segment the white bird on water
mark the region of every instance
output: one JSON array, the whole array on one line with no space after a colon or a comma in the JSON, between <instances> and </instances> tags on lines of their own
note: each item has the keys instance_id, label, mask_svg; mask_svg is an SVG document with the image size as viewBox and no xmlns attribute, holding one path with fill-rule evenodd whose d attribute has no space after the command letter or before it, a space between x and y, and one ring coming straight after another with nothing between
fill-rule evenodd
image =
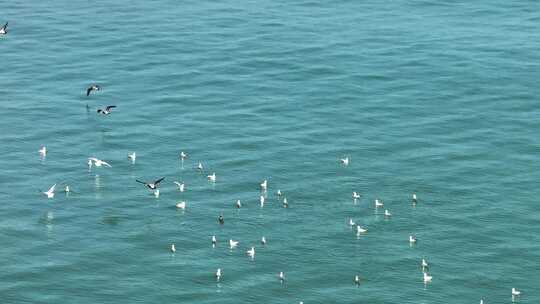
<instances>
[{"instance_id":1,"label":"white bird on water","mask_svg":"<svg viewBox=\"0 0 540 304\"><path fill-rule=\"evenodd\" d=\"M207 176L209 181L214 182L215 184L216 180L216 175L214 171L212 175L209 175Z\"/></svg>"},{"instance_id":2,"label":"white bird on water","mask_svg":"<svg viewBox=\"0 0 540 304\"><path fill-rule=\"evenodd\" d=\"M97 167L102 167L100 166L104 165L108 167L113 167L110 164L105 161L98 159L94 157L91 157L87 159L90 161L89 163L93 161L93 164Z\"/></svg>"},{"instance_id":3,"label":"white bird on water","mask_svg":"<svg viewBox=\"0 0 540 304\"><path fill-rule=\"evenodd\" d=\"M280 282L281 280L282 284L285 279L284 273L281 271L281 273L280 271L278 275Z\"/></svg>"},{"instance_id":4,"label":"white bird on water","mask_svg":"<svg viewBox=\"0 0 540 304\"><path fill-rule=\"evenodd\" d=\"M179 187L179 191L182 192L184 192L185 188L185 184L184 182L180 182L174 181L175 184Z\"/></svg>"},{"instance_id":5,"label":"white bird on water","mask_svg":"<svg viewBox=\"0 0 540 304\"><path fill-rule=\"evenodd\" d=\"M236 208L240 209L242 206L241 201L239 200L237 200L235 206L236 204Z\"/></svg>"},{"instance_id":6,"label":"white bird on water","mask_svg":"<svg viewBox=\"0 0 540 304\"><path fill-rule=\"evenodd\" d=\"M260 206L263 207L264 207L265 200L264 196L261 195L260 198Z\"/></svg>"},{"instance_id":7,"label":"white bird on water","mask_svg":"<svg viewBox=\"0 0 540 304\"><path fill-rule=\"evenodd\" d=\"M428 275L425 271L423 274L423 278L424 284L426 284L432 281L432 276Z\"/></svg>"},{"instance_id":8,"label":"white bird on water","mask_svg":"<svg viewBox=\"0 0 540 304\"><path fill-rule=\"evenodd\" d=\"M175 253L176 251L175 244L172 244L170 249L172 253Z\"/></svg>"},{"instance_id":9,"label":"white bird on water","mask_svg":"<svg viewBox=\"0 0 540 304\"><path fill-rule=\"evenodd\" d=\"M261 244L264 245L266 245L267 242L265 236L262 236L261 240Z\"/></svg>"},{"instance_id":10,"label":"white bird on water","mask_svg":"<svg viewBox=\"0 0 540 304\"><path fill-rule=\"evenodd\" d=\"M240 241L235 241L231 239L229 241L230 249L232 249L236 247L237 247L237 246L239 242Z\"/></svg>"},{"instance_id":11,"label":"white bird on water","mask_svg":"<svg viewBox=\"0 0 540 304\"><path fill-rule=\"evenodd\" d=\"M355 200L360 199L360 194L355 191L353 191L352 196L353 199Z\"/></svg>"},{"instance_id":12,"label":"white bird on water","mask_svg":"<svg viewBox=\"0 0 540 304\"><path fill-rule=\"evenodd\" d=\"M350 226L354 226L355 224L355 223L352 218L349 218L349 224Z\"/></svg>"},{"instance_id":13,"label":"white bird on water","mask_svg":"<svg viewBox=\"0 0 540 304\"><path fill-rule=\"evenodd\" d=\"M64 191L66 194L66 195L69 194L70 190L70 189L69 185L66 185Z\"/></svg>"},{"instance_id":14,"label":"white bird on water","mask_svg":"<svg viewBox=\"0 0 540 304\"><path fill-rule=\"evenodd\" d=\"M220 281L222 274L221 268L218 268L215 274L216 280L219 281Z\"/></svg>"},{"instance_id":15,"label":"white bird on water","mask_svg":"<svg viewBox=\"0 0 540 304\"><path fill-rule=\"evenodd\" d=\"M358 235L362 233L366 233L368 230L364 228L359 225L357 227L357 233Z\"/></svg>"},{"instance_id":16,"label":"white bird on water","mask_svg":"<svg viewBox=\"0 0 540 304\"><path fill-rule=\"evenodd\" d=\"M186 202L184 201L182 201L176 204L176 208L180 209L185 210L186 206Z\"/></svg>"},{"instance_id":17,"label":"white bird on water","mask_svg":"<svg viewBox=\"0 0 540 304\"><path fill-rule=\"evenodd\" d=\"M47 198L54 198L55 192L54 193L56 186L56 184L54 184L54 185L50 187L48 191L44 192L41 192L47 196Z\"/></svg>"},{"instance_id":18,"label":"white bird on water","mask_svg":"<svg viewBox=\"0 0 540 304\"><path fill-rule=\"evenodd\" d=\"M217 240L215 235L213 235L212 238L212 247L216 248L215 247L217 244Z\"/></svg>"},{"instance_id":19,"label":"white bird on water","mask_svg":"<svg viewBox=\"0 0 540 304\"><path fill-rule=\"evenodd\" d=\"M186 154L183 150L182 152L181 150L180 157L182 161L186 159L187 158L188 158L187 152Z\"/></svg>"},{"instance_id":20,"label":"white bird on water","mask_svg":"<svg viewBox=\"0 0 540 304\"><path fill-rule=\"evenodd\" d=\"M517 290L516 288L512 288L512 298L517 297L515 296L519 296L521 295L521 291Z\"/></svg>"},{"instance_id":21,"label":"white bird on water","mask_svg":"<svg viewBox=\"0 0 540 304\"><path fill-rule=\"evenodd\" d=\"M360 283L360 279L359 275L355 275L354 281L356 285L359 285Z\"/></svg>"},{"instance_id":22,"label":"white bird on water","mask_svg":"<svg viewBox=\"0 0 540 304\"><path fill-rule=\"evenodd\" d=\"M199 171L203 171L203 166L201 162L198 162L197 168Z\"/></svg>"},{"instance_id":23,"label":"white bird on water","mask_svg":"<svg viewBox=\"0 0 540 304\"><path fill-rule=\"evenodd\" d=\"M280 196L282 196L282 194L281 190L278 189L277 191L277 195Z\"/></svg>"},{"instance_id":24,"label":"white bird on water","mask_svg":"<svg viewBox=\"0 0 540 304\"><path fill-rule=\"evenodd\" d=\"M343 159L340 159L341 164L345 165L343 166L348 166L349 164L349 157L347 157Z\"/></svg>"},{"instance_id":25,"label":"white bird on water","mask_svg":"<svg viewBox=\"0 0 540 304\"><path fill-rule=\"evenodd\" d=\"M88 170L90 171L93 165L92 159L91 161L89 158L87 163L88 165Z\"/></svg>"},{"instance_id":26,"label":"white bird on water","mask_svg":"<svg viewBox=\"0 0 540 304\"><path fill-rule=\"evenodd\" d=\"M484 302L482 298L480 301L480 304L484 304Z\"/></svg>"},{"instance_id":27,"label":"white bird on water","mask_svg":"<svg viewBox=\"0 0 540 304\"><path fill-rule=\"evenodd\" d=\"M47 150L45 146L44 146L40 148L39 152L41 156L41 157L45 157L47 153Z\"/></svg>"},{"instance_id":28,"label":"white bird on water","mask_svg":"<svg viewBox=\"0 0 540 304\"><path fill-rule=\"evenodd\" d=\"M417 197L416 193L413 193L412 195L412 199L413 203L416 203L417 201Z\"/></svg>"},{"instance_id":29,"label":"white bird on water","mask_svg":"<svg viewBox=\"0 0 540 304\"><path fill-rule=\"evenodd\" d=\"M409 242L411 245L416 244L417 240L417 238L415 236L411 235L409 237Z\"/></svg>"},{"instance_id":30,"label":"white bird on water","mask_svg":"<svg viewBox=\"0 0 540 304\"><path fill-rule=\"evenodd\" d=\"M289 204L288 205L288 201L286 197L283 199L283 206L284 208L288 208Z\"/></svg>"},{"instance_id":31,"label":"white bird on water","mask_svg":"<svg viewBox=\"0 0 540 304\"><path fill-rule=\"evenodd\" d=\"M130 159L133 165L134 164L136 160L136 152L131 152L133 153L128 153L127 158L128 156L129 161Z\"/></svg>"},{"instance_id":32,"label":"white bird on water","mask_svg":"<svg viewBox=\"0 0 540 304\"><path fill-rule=\"evenodd\" d=\"M387 217L391 217L393 215L387 210L389 209L385 209L384 215Z\"/></svg>"},{"instance_id":33,"label":"white bird on water","mask_svg":"<svg viewBox=\"0 0 540 304\"><path fill-rule=\"evenodd\" d=\"M246 250L247 255L251 257L253 259L255 255L255 248L253 247L251 247L251 249L247 251Z\"/></svg>"},{"instance_id":34,"label":"white bird on water","mask_svg":"<svg viewBox=\"0 0 540 304\"><path fill-rule=\"evenodd\" d=\"M384 206L383 202L378 200L379 199L375 199L375 207L377 208L382 207Z\"/></svg>"},{"instance_id":35,"label":"white bird on water","mask_svg":"<svg viewBox=\"0 0 540 304\"><path fill-rule=\"evenodd\" d=\"M267 189L267 181L266 178L261 184L260 183L261 191L265 192Z\"/></svg>"}]
</instances>

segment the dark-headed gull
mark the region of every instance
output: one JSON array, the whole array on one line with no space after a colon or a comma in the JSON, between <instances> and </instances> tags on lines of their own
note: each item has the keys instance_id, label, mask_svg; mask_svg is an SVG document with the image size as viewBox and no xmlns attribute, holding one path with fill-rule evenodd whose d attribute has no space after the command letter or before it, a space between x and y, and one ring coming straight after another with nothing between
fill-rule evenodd
<instances>
[{"instance_id":1,"label":"dark-headed gull","mask_svg":"<svg viewBox=\"0 0 540 304\"><path fill-rule=\"evenodd\" d=\"M143 184L147 187L152 190L154 190L158 188L160 182L164 180L165 177L163 177L153 182L146 182L138 180L135 181L142 184Z\"/></svg>"},{"instance_id":2,"label":"dark-headed gull","mask_svg":"<svg viewBox=\"0 0 540 304\"><path fill-rule=\"evenodd\" d=\"M96 91L100 91L101 89L101 87L99 85L93 84L87 88L86 92L86 96L89 96L91 92Z\"/></svg>"},{"instance_id":3,"label":"dark-headed gull","mask_svg":"<svg viewBox=\"0 0 540 304\"><path fill-rule=\"evenodd\" d=\"M110 105L108 106L104 109L99 109L98 108L97 113L105 115L110 115L108 114L112 113L112 109L117 107L113 105Z\"/></svg>"},{"instance_id":4,"label":"dark-headed gull","mask_svg":"<svg viewBox=\"0 0 540 304\"><path fill-rule=\"evenodd\" d=\"M8 26L8 22L6 22L0 29L0 35L6 35L8 32L7 28Z\"/></svg>"}]
</instances>

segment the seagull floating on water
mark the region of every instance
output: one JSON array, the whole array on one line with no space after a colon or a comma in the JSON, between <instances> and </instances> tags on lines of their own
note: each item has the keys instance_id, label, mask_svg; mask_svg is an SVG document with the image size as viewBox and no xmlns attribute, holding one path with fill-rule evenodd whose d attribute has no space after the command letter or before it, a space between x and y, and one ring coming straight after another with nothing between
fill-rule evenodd
<instances>
[{"instance_id":1,"label":"seagull floating on water","mask_svg":"<svg viewBox=\"0 0 540 304\"><path fill-rule=\"evenodd\" d=\"M40 148L39 151L40 155L43 157L45 157L47 153L47 150L45 146L44 146Z\"/></svg>"},{"instance_id":2,"label":"seagull floating on water","mask_svg":"<svg viewBox=\"0 0 540 304\"><path fill-rule=\"evenodd\" d=\"M150 182L150 183L138 180L135 181L142 184L143 184L147 187L152 190L156 190L158 187L160 182L164 180L165 177L163 177L153 182Z\"/></svg>"},{"instance_id":3,"label":"seagull floating on water","mask_svg":"<svg viewBox=\"0 0 540 304\"><path fill-rule=\"evenodd\" d=\"M360 283L360 279L359 275L355 275L354 281L356 285L359 285Z\"/></svg>"},{"instance_id":4,"label":"seagull floating on water","mask_svg":"<svg viewBox=\"0 0 540 304\"><path fill-rule=\"evenodd\" d=\"M350 226L354 226L355 224L355 223L352 218L349 218L349 224Z\"/></svg>"},{"instance_id":5,"label":"seagull floating on water","mask_svg":"<svg viewBox=\"0 0 540 304\"><path fill-rule=\"evenodd\" d=\"M96 91L100 91L101 89L100 85L94 84L88 87L86 92L86 96L89 96L91 92Z\"/></svg>"},{"instance_id":6,"label":"seagull floating on water","mask_svg":"<svg viewBox=\"0 0 540 304\"><path fill-rule=\"evenodd\" d=\"M6 22L0 29L0 35L6 35L8 32L7 28L8 26L8 22Z\"/></svg>"},{"instance_id":7,"label":"seagull floating on water","mask_svg":"<svg viewBox=\"0 0 540 304\"><path fill-rule=\"evenodd\" d=\"M217 244L217 240L215 235L213 235L212 238L212 247L216 248L215 247Z\"/></svg>"},{"instance_id":8,"label":"seagull floating on water","mask_svg":"<svg viewBox=\"0 0 540 304\"><path fill-rule=\"evenodd\" d=\"M132 164L134 164L136 160L136 152L131 152L133 153L128 153L127 157L131 160Z\"/></svg>"},{"instance_id":9,"label":"seagull floating on water","mask_svg":"<svg viewBox=\"0 0 540 304\"><path fill-rule=\"evenodd\" d=\"M176 252L175 245L176 244L172 244L171 247L171 249L170 249L172 253L175 253Z\"/></svg>"},{"instance_id":10,"label":"seagull floating on water","mask_svg":"<svg viewBox=\"0 0 540 304\"><path fill-rule=\"evenodd\" d=\"M425 271L423 274L423 278L424 284L426 284L432 281L432 276L428 275Z\"/></svg>"},{"instance_id":11,"label":"seagull floating on water","mask_svg":"<svg viewBox=\"0 0 540 304\"><path fill-rule=\"evenodd\" d=\"M187 157L188 159L188 154L183 151L181 151L180 156L180 157L182 161L186 159Z\"/></svg>"},{"instance_id":12,"label":"seagull floating on water","mask_svg":"<svg viewBox=\"0 0 540 304\"><path fill-rule=\"evenodd\" d=\"M176 204L176 208L180 209L185 210L186 206L186 202L184 201L182 201Z\"/></svg>"},{"instance_id":13,"label":"seagull floating on water","mask_svg":"<svg viewBox=\"0 0 540 304\"><path fill-rule=\"evenodd\" d=\"M236 247L237 247L237 246L239 242L240 241L235 241L231 239L229 241L230 249L232 249Z\"/></svg>"},{"instance_id":14,"label":"seagull floating on water","mask_svg":"<svg viewBox=\"0 0 540 304\"><path fill-rule=\"evenodd\" d=\"M412 244L416 244L417 240L417 238L415 236L411 235L409 237L409 242L412 246Z\"/></svg>"},{"instance_id":15,"label":"seagull floating on water","mask_svg":"<svg viewBox=\"0 0 540 304\"><path fill-rule=\"evenodd\" d=\"M64 192L67 194L69 194L71 190L70 189L69 185L66 185L64 189Z\"/></svg>"},{"instance_id":16,"label":"seagull floating on water","mask_svg":"<svg viewBox=\"0 0 540 304\"><path fill-rule=\"evenodd\" d=\"M413 203L417 203L417 197L416 193L413 193L412 195L412 199Z\"/></svg>"},{"instance_id":17,"label":"seagull floating on water","mask_svg":"<svg viewBox=\"0 0 540 304\"><path fill-rule=\"evenodd\" d=\"M221 268L218 268L215 274L216 280L219 281L220 281L222 275Z\"/></svg>"},{"instance_id":18,"label":"seagull floating on water","mask_svg":"<svg viewBox=\"0 0 540 304\"><path fill-rule=\"evenodd\" d=\"M516 288L512 288L512 293L511 291L513 299L514 297L519 296L521 295L521 291L517 290Z\"/></svg>"},{"instance_id":19,"label":"seagull floating on water","mask_svg":"<svg viewBox=\"0 0 540 304\"><path fill-rule=\"evenodd\" d=\"M360 194L359 194L355 191L353 191L352 196L353 199L355 200L360 199Z\"/></svg>"},{"instance_id":20,"label":"seagull floating on water","mask_svg":"<svg viewBox=\"0 0 540 304\"><path fill-rule=\"evenodd\" d=\"M379 199L375 199L375 206L376 208L385 206L384 205L383 202L378 200Z\"/></svg>"},{"instance_id":21,"label":"seagull floating on water","mask_svg":"<svg viewBox=\"0 0 540 304\"><path fill-rule=\"evenodd\" d=\"M224 219L223 215L221 215L218 217L218 221L222 226L224 223Z\"/></svg>"},{"instance_id":22,"label":"seagull floating on water","mask_svg":"<svg viewBox=\"0 0 540 304\"><path fill-rule=\"evenodd\" d=\"M89 167L91 167L93 161L93 164L97 167L102 167L100 166L104 165L108 167L113 167L110 164L105 161L98 159L94 157L90 157L89 159L88 157L89 163Z\"/></svg>"},{"instance_id":23,"label":"seagull floating on water","mask_svg":"<svg viewBox=\"0 0 540 304\"><path fill-rule=\"evenodd\" d=\"M174 181L175 184L179 187L179 191L182 192L184 192L185 188L185 184L184 182L180 182Z\"/></svg>"},{"instance_id":24,"label":"seagull floating on water","mask_svg":"<svg viewBox=\"0 0 540 304\"><path fill-rule=\"evenodd\" d=\"M279 197L283 195L282 194L281 190L278 189L277 192L277 194Z\"/></svg>"},{"instance_id":25,"label":"seagull floating on water","mask_svg":"<svg viewBox=\"0 0 540 304\"><path fill-rule=\"evenodd\" d=\"M208 180L215 183L216 181L216 175L214 171L212 175L209 175L207 176Z\"/></svg>"},{"instance_id":26,"label":"seagull floating on water","mask_svg":"<svg viewBox=\"0 0 540 304\"><path fill-rule=\"evenodd\" d=\"M357 227L357 234L366 233L368 230L364 228L362 228L359 224Z\"/></svg>"},{"instance_id":27,"label":"seagull floating on water","mask_svg":"<svg viewBox=\"0 0 540 304\"><path fill-rule=\"evenodd\" d=\"M112 113L112 109L117 107L113 105L109 105L111 106L108 106L104 109L98 109L97 112L98 113L105 115L108 115Z\"/></svg>"},{"instance_id":28,"label":"seagull floating on water","mask_svg":"<svg viewBox=\"0 0 540 304\"><path fill-rule=\"evenodd\" d=\"M261 190L262 191L266 191L267 189L267 181L266 179L260 184Z\"/></svg>"},{"instance_id":29,"label":"seagull floating on water","mask_svg":"<svg viewBox=\"0 0 540 304\"><path fill-rule=\"evenodd\" d=\"M239 209L243 206L242 205L240 200L237 200L235 206L237 206L235 207Z\"/></svg>"},{"instance_id":30,"label":"seagull floating on water","mask_svg":"<svg viewBox=\"0 0 540 304\"><path fill-rule=\"evenodd\" d=\"M284 197L283 202L283 206L284 208L288 208L289 205L286 197L285 199Z\"/></svg>"},{"instance_id":31,"label":"seagull floating on water","mask_svg":"<svg viewBox=\"0 0 540 304\"><path fill-rule=\"evenodd\" d=\"M284 274L281 270L281 273L280 271L278 275L280 282L281 280L282 284L285 279Z\"/></svg>"},{"instance_id":32,"label":"seagull floating on water","mask_svg":"<svg viewBox=\"0 0 540 304\"><path fill-rule=\"evenodd\" d=\"M198 162L197 168L199 171L203 171L203 166L201 162Z\"/></svg>"},{"instance_id":33,"label":"seagull floating on water","mask_svg":"<svg viewBox=\"0 0 540 304\"><path fill-rule=\"evenodd\" d=\"M387 217L391 217L393 215L387 210L389 209L385 209L384 215Z\"/></svg>"},{"instance_id":34,"label":"seagull floating on water","mask_svg":"<svg viewBox=\"0 0 540 304\"><path fill-rule=\"evenodd\" d=\"M251 249L247 251L246 250L247 255L251 257L253 259L255 255L255 248L253 247L251 247Z\"/></svg>"},{"instance_id":35,"label":"seagull floating on water","mask_svg":"<svg viewBox=\"0 0 540 304\"><path fill-rule=\"evenodd\" d=\"M263 236L261 239L261 243L262 245L266 245L267 242L265 237Z\"/></svg>"},{"instance_id":36,"label":"seagull floating on water","mask_svg":"<svg viewBox=\"0 0 540 304\"><path fill-rule=\"evenodd\" d=\"M345 165L343 166L348 166L349 164L349 157L347 157L343 159L340 159L341 164Z\"/></svg>"},{"instance_id":37,"label":"seagull floating on water","mask_svg":"<svg viewBox=\"0 0 540 304\"><path fill-rule=\"evenodd\" d=\"M480 301L480 304L484 304L483 297Z\"/></svg>"},{"instance_id":38,"label":"seagull floating on water","mask_svg":"<svg viewBox=\"0 0 540 304\"><path fill-rule=\"evenodd\" d=\"M55 192L54 193L56 186L56 184L54 184L54 185L50 187L48 191L44 192L41 192L47 196L47 198L54 198Z\"/></svg>"}]
</instances>

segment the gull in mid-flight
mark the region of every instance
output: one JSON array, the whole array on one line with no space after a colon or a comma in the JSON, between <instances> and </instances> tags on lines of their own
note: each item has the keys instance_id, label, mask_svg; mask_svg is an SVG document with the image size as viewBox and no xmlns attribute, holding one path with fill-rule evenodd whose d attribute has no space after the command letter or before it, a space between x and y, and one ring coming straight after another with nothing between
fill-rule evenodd
<instances>
[{"instance_id":1,"label":"gull in mid-flight","mask_svg":"<svg viewBox=\"0 0 540 304\"><path fill-rule=\"evenodd\" d=\"M100 166L104 165L108 167L113 167L110 164L102 160L98 159L94 157L90 157L89 159L88 157L89 163L89 167L91 167L93 161L93 164L97 167L102 167Z\"/></svg>"},{"instance_id":2,"label":"gull in mid-flight","mask_svg":"<svg viewBox=\"0 0 540 304\"><path fill-rule=\"evenodd\" d=\"M6 35L8 32L7 28L8 26L8 22L6 22L0 29L0 35Z\"/></svg>"},{"instance_id":3,"label":"gull in mid-flight","mask_svg":"<svg viewBox=\"0 0 540 304\"><path fill-rule=\"evenodd\" d=\"M40 148L39 152L42 157L45 157L47 153L47 150L45 146L44 146Z\"/></svg>"},{"instance_id":4,"label":"gull in mid-flight","mask_svg":"<svg viewBox=\"0 0 540 304\"><path fill-rule=\"evenodd\" d=\"M56 184L54 184L54 185L50 187L48 191L44 192L41 192L47 196L47 198L53 198L55 194L55 191L54 193L56 186Z\"/></svg>"},{"instance_id":5,"label":"gull in mid-flight","mask_svg":"<svg viewBox=\"0 0 540 304\"><path fill-rule=\"evenodd\" d=\"M182 201L176 204L176 208L180 209L185 210L186 206L186 202L184 201Z\"/></svg>"},{"instance_id":6,"label":"gull in mid-flight","mask_svg":"<svg viewBox=\"0 0 540 304\"><path fill-rule=\"evenodd\" d=\"M232 249L236 247L237 247L237 246L239 242L240 241L235 241L231 239L229 241L230 249Z\"/></svg>"},{"instance_id":7,"label":"gull in mid-flight","mask_svg":"<svg viewBox=\"0 0 540 304\"><path fill-rule=\"evenodd\" d=\"M131 160L132 164L134 164L136 160L136 152L131 152L133 153L128 153L127 157Z\"/></svg>"},{"instance_id":8,"label":"gull in mid-flight","mask_svg":"<svg viewBox=\"0 0 540 304\"><path fill-rule=\"evenodd\" d=\"M174 181L175 184L179 187L179 191L182 192L184 192L185 188L185 184L184 182L180 182Z\"/></svg>"},{"instance_id":9,"label":"gull in mid-flight","mask_svg":"<svg viewBox=\"0 0 540 304\"><path fill-rule=\"evenodd\" d=\"M89 96L91 92L96 91L100 91L101 89L101 87L99 85L93 84L92 85L88 87L86 92L86 96Z\"/></svg>"},{"instance_id":10,"label":"gull in mid-flight","mask_svg":"<svg viewBox=\"0 0 540 304\"><path fill-rule=\"evenodd\" d=\"M152 190L156 190L159 185L159 183L166 177L163 177L153 182L150 182L150 183L138 180L135 181L142 184L143 184L147 187Z\"/></svg>"},{"instance_id":11,"label":"gull in mid-flight","mask_svg":"<svg viewBox=\"0 0 540 304\"><path fill-rule=\"evenodd\" d=\"M112 109L117 107L113 105L109 105L111 106L108 106L104 109L98 109L97 112L98 113L105 115L108 115L112 113Z\"/></svg>"},{"instance_id":12,"label":"gull in mid-flight","mask_svg":"<svg viewBox=\"0 0 540 304\"><path fill-rule=\"evenodd\" d=\"M349 164L349 157L347 157L343 159L340 159L341 164L345 165L343 166L348 166Z\"/></svg>"}]
</instances>

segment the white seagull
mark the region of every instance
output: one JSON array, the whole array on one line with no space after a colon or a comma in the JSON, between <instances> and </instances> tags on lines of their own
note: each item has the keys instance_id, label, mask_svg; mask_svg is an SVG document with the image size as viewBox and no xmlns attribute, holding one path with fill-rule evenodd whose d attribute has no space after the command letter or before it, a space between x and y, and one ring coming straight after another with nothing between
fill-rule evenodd
<instances>
[{"instance_id":1,"label":"white seagull","mask_svg":"<svg viewBox=\"0 0 540 304\"><path fill-rule=\"evenodd\" d=\"M174 181L174 185L175 184L179 187L179 191L182 192L184 192L185 188L185 183L183 182Z\"/></svg>"},{"instance_id":2,"label":"white seagull","mask_svg":"<svg viewBox=\"0 0 540 304\"><path fill-rule=\"evenodd\" d=\"M186 153L182 151L180 154L180 157L182 161L186 159L187 157L188 159L188 157L187 153Z\"/></svg>"},{"instance_id":3,"label":"white seagull","mask_svg":"<svg viewBox=\"0 0 540 304\"><path fill-rule=\"evenodd\" d=\"M393 215L387 210L389 209L385 209L384 215L387 217L389 217Z\"/></svg>"},{"instance_id":4,"label":"white seagull","mask_svg":"<svg viewBox=\"0 0 540 304\"><path fill-rule=\"evenodd\" d=\"M416 193L413 193L412 195L412 199L413 203L416 203L417 201L417 197Z\"/></svg>"},{"instance_id":5,"label":"white seagull","mask_svg":"<svg viewBox=\"0 0 540 304\"><path fill-rule=\"evenodd\" d=\"M368 230L364 228L362 228L359 224L357 227L357 233L358 235L362 233L366 233Z\"/></svg>"},{"instance_id":6,"label":"white seagull","mask_svg":"<svg viewBox=\"0 0 540 304\"><path fill-rule=\"evenodd\" d=\"M241 201L239 200L237 200L235 206L236 204L236 206L239 210L242 206Z\"/></svg>"},{"instance_id":7,"label":"white seagull","mask_svg":"<svg viewBox=\"0 0 540 304\"><path fill-rule=\"evenodd\" d=\"M212 247L216 248L215 247L217 244L217 240L215 235L213 235L212 238Z\"/></svg>"},{"instance_id":8,"label":"white seagull","mask_svg":"<svg viewBox=\"0 0 540 304\"><path fill-rule=\"evenodd\" d=\"M69 185L66 185L64 191L67 195L70 191L70 189Z\"/></svg>"},{"instance_id":9,"label":"white seagull","mask_svg":"<svg viewBox=\"0 0 540 304\"><path fill-rule=\"evenodd\" d=\"M175 245L176 244L172 244L170 249L172 253L175 253L176 252Z\"/></svg>"},{"instance_id":10,"label":"white seagull","mask_svg":"<svg viewBox=\"0 0 540 304\"><path fill-rule=\"evenodd\" d=\"M282 194L281 190L278 189L277 191L277 195L280 196L282 196Z\"/></svg>"},{"instance_id":11,"label":"white seagull","mask_svg":"<svg viewBox=\"0 0 540 304\"><path fill-rule=\"evenodd\" d=\"M40 155L43 157L45 157L47 153L47 150L45 146L44 146L40 148L39 151Z\"/></svg>"},{"instance_id":12,"label":"white seagull","mask_svg":"<svg viewBox=\"0 0 540 304\"><path fill-rule=\"evenodd\" d=\"M355 224L355 223L352 218L349 218L349 224L350 226L354 226Z\"/></svg>"},{"instance_id":13,"label":"white seagull","mask_svg":"<svg viewBox=\"0 0 540 304\"><path fill-rule=\"evenodd\" d=\"M379 199L375 199L375 206L376 208L385 206L384 205L383 202L378 200Z\"/></svg>"},{"instance_id":14,"label":"white seagull","mask_svg":"<svg viewBox=\"0 0 540 304\"><path fill-rule=\"evenodd\" d=\"M88 159L87 165L88 163L88 168L90 171L93 165L93 163L91 159Z\"/></svg>"},{"instance_id":15,"label":"white seagull","mask_svg":"<svg viewBox=\"0 0 540 304\"><path fill-rule=\"evenodd\" d=\"M262 245L266 245L267 242L265 237L264 235L261 239L261 243Z\"/></svg>"},{"instance_id":16,"label":"white seagull","mask_svg":"<svg viewBox=\"0 0 540 304\"><path fill-rule=\"evenodd\" d=\"M423 274L423 278L424 284L428 284L427 283L432 281L432 276L428 275L425 271Z\"/></svg>"},{"instance_id":17,"label":"white seagull","mask_svg":"<svg viewBox=\"0 0 540 304\"><path fill-rule=\"evenodd\" d=\"M359 275L355 275L354 281L356 285L359 285L360 283L360 279Z\"/></svg>"},{"instance_id":18,"label":"white seagull","mask_svg":"<svg viewBox=\"0 0 540 304\"><path fill-rule=\"evenodd\" d=\"M104 165L108 167L113 167L110 164L102 160L98 159L94 157L91 157L87 159L90 161L89 164L93 161L93 164L97 167L102 167L100 166Z\"/></svg>"},{"instance_id":19,"label":"white seagull","mask_svg":"<svg viewBox=\"0 0 540 304\"><path fill-rule=\"evenodd\" d=\"M521 295L521 291L517 290L516 288L512 288L512 297L520 296Z\"/></svg>"},{"instance_id":20,"label":"white seagull","mask_svg":"<svg viewBox=\"0 0 540 304\"><path fill-rule=\"evenodd\" d=\"M353 199L355 200L360 199L360 194L359 194L355 191L353 191L352 196Z\"/></svg>"},{"instance_id":21,"label":"white seagull","mask_svg":"<svg viewBox=\"0 0 540 304\"><path fill-rule=\"evenodd\" d=\"M480 304L484 304L484 302L482 298L480 301Z\"/></svg>"},{"instance_id":22,"label":"white seagull","mask_svg":"<svg viewBox=\"0 0 540 304\"><path fill-rule=\"evenodd\" d=\"M215 172L211 175L209 175L207 176L208 180L215 183L216 181L216 176Z\"/></svg>"},{"instance_id":23,"label":"white seagull","mask_svg":"<svg viewBox=\"0 0 540 304\"><path fill-rule=\"evenodd\" d=\"M220 281L222 275L221 268L218 268L215 274L215 276L218 282L219 281Z\"/></svg>"},{"instance_id":24,"label":"white seagull","mask_svg":"<svg viewBox=\"0 0 540 304\"><path fill-rule=\"evenodd\" d=\"M180 209L185 210L186 206L186 202L184 201L182 201L176 204L176 208Z\"/></svg>"},{"instance_id":25,"label":"white seagull","mask_svg":"<svg viewBox=\"0 0 540 304\"><path fill-rule=\"evenodd\" d=\"M261 190L262 191L266 191L267 189L267 181L266 179L260 184Z\"/></svg>"},{"instance_id":26,"label":"white seagull","mask_svg":"<svg viewBox=\"0 0 540 304\"><path fill-rule=\"evenodd\" d=\"M417 241L416 237L412 235L409 236L409 241L411 245L416 243Z\"/></svg>"},{"instance_id":27,"label":"white seagull","mask_svg":"<svg viewBox=\"0 0 540 304\"><path fill-rule=\"evenodd\" d=\"M235 241L231 239L229 241L230 249L232 249L236 247L237 247L237 246L239 242L240 241Z\"/></svg>"},{"instance_id":28,"label":"white seagull","mask_svg":"<svg viewBox=\"0 0 540 304\"><path fill-rule=\"evenodd\" d=\"M281 270L281 272L279 272L278 276L280 281L283 282L285 279L284 274Z\"/></svg>"},{"instance_id":29,"label":"white seagull","mask_svg":"<svg viewBox=\"0 0 540 304\"><path fill-rule=\"evenodd\" d=\"M201 162L198 162L197 168L199 171L203 171L203 166Z\"/></svg>"},{"instance_id":30,"label":"white seagull","mask_svg":"<svg viewBox=\"0 0 540 304\"><path fill-rule=\"evenodd\" d=\"M41 192L47 196L47 198L54 198L55 193L54 193L56 186L56 184L54 184L54 185L50 187L48 191L44 192Z\"/></svg>"},{"instance_id":31,"label":"white seagull","mask_svg":"<svg viewBox=\"0 0 540 304\"><path fill-rule=\"evenodd\" d=\"M340 159L341 164L345 165L343 166L348 166L349 164L349 157L347 157L343 159Z\"/></svg>"},{"instance_id":32,"label":"white seagull","mask_svg":"<svg viewBox=\"0 0 540 304\"><path fill-rule=\"evenodd\" d=\"M253 247L251 247L251 249L247 251L246 250L247 255L251 257L253 259L255 255L255 248Z\"/></svg>"},{"instance_id":33,"label":"white seagull","mask_svg":"<svg viewBox=\"0 0 540 304\"><path fill-rule=\"evenodd\" d=\"M127 157L131 160L132 164L134 164L136 160L136 152L131 152L133 153L128 153Z\"/></svg>"},{"instance_id":34,"label":"white seagull","mask_svg":"<svg viewBox=\"0 0 540 304\"><path fill-rule=\"evenodd\" d=\"M8 22L6 22L5 25L0 28L0 35L6 35L8 32L7 28L8 26Z\"/></svg>"},{"instance_id":35,"label":"white seagull","mask_svg":"<svg viewBox=\"0 0 540 304\"><path fill-rule=\"evenodd\" d=\"M283 206L284 208L288 208L289 205L286 196L283 200Z\"/></svg>"}]
</instances>

